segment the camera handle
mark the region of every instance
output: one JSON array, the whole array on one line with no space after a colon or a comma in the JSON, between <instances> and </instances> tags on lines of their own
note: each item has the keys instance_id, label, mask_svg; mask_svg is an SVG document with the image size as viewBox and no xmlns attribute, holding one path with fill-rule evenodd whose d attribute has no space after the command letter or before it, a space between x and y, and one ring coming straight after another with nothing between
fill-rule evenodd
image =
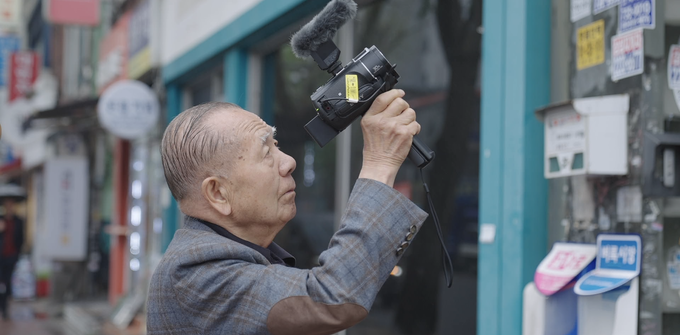
<instances>
[{"instance_id":1,"label":"camera handle","mask_svg":"<svg viewBox=\"0 0 680 335\"><path fill-rule=\"evenodd\" d=\"M417 167L422 168L429 164L433 160L435 156L435 152L431 149L430 149L417 135L413 137L412 145L408 155L408 157Z\"/></svg>"}]
</instances>

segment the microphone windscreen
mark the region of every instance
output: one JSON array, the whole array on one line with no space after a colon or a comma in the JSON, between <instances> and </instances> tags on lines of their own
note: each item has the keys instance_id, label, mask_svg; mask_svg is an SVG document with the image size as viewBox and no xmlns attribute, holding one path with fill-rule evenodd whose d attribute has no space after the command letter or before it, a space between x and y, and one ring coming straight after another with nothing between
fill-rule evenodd
<instances>
[{"instance_id":1,"label":"microphone windscreen","mask_svg":"<svg viewBox=\"0 0 680 335\"><path fill-rule=\"evenodd\" d=\"M291 41L292 50L297 57L302 58L307 58L317 49L319 45L333 38L338 29L347 21L355 17L357 10L357 4L352 0L331 0L324 8L324 9L292 36Z\"/></svg>"}]
</instances>

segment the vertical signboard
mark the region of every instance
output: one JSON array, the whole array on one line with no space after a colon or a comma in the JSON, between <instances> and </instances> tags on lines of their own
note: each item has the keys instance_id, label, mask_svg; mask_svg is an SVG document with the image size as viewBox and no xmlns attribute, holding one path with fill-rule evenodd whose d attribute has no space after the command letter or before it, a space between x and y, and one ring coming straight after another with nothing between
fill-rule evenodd
<instances>
[{"instance_id":1,"label":"vertical signboard","mask_svg":"<svg viewBox=\"0 0 680 335\"><path fill-rule=\"evenodd\" d=\"M56 158L49 160L45 163L45 222L47 234L44 239L45 243L45 252L54 260L81 261L86 258L88 191L88 176L87 159L83 157L72 157Z\"/></svg>"},{"instance_id":2,"label":"vertical signboard","mask_svg":"<svg viewBox=\"0 0 680 335\"><path fill-rule=\"evenodd\" d=\"M9 88L9 101L11 102L20 97L24 96L31 91L34 84L38 76L40 61L36 52L21 51L23 52L16 52L11 54L10 61Z\"/></svg>"},{"instance_id":3,"label":"vertical signboard","mask_svg":"<svg viewBox=\"0 0 680 335\"><path fill-rule=\"evenodd\" d=\"M99 25L100 20L100 0L44 0L44 12L46 17L49 22L57 24L84 25L93 26Z\"/></svg>"},{"instance_id":4,"label":"vertical signboard","mask_svg":"<svg viewBox=\"0 0 680 335\"><path fill-rule=\"evenodd\" d=\"M22 0L0 0L0 27L7 28L14 28L18 27L20 23L21 13L21 8Z\"/></svg>"},{"instance_id":5,"label":"vertical signboard","mask_svg":"<svg viewBox=\"0 0 680 335\"><path fill-rule=\"evenodd\" d=\"M99 53L99 61L97 70L96 85L98 93L102 93L109 85L118 80L127 79L127 73L128 35L129 24L131 16L129 12L119 18L115 25L101 43Z\"/></svg>"},{"instance_id":6,"label":"vertical signboard","mask_svg":"<svg viewBox=\"0 0 680 335\"><path fill-rule=\"evenodd\" d=\"M10 35L11 36L0 36L0 87L5 86L7 81L7 71L8 67L7 64L9 61L11 54L19 49L20 45L20 41L18 37Z\"/></svg>"},{"instance_id":7,"label":"vertical signboard","mask_svg":"<svg viewBox=\"0 0 680 335\"><path fill-rule=\"evenodd\" d=\"M141 3L134 11L130 19L129 30L128 77L135 80L148 71L152 66L151 48L150 44L151 26L150 0Z\"/></svg>"}]
</instances>

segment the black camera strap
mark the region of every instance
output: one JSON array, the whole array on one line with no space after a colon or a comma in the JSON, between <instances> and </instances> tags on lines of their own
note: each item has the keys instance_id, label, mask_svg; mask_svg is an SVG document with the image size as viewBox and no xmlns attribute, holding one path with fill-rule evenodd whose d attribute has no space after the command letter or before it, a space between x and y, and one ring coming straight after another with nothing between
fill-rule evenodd
<instances>
[{"instance_id":1,"label":"black camera strap","mask_svg":"<svg viewBox=\"0 0 680 335\"><path fill-rule=\"evenodd\" d=\"M446 284L447 282L447 288L450 288L452 284L453 267L451 259L449 254L446 248L444 240L440 222L437 214L435 210L433 202L431 197L429 188L425 180L423 175L423 171L422 166L419 170L421 178L426 195L430 210L441 246L442 258L442 264L445 276Z\"/></svg>"}]
</instances>

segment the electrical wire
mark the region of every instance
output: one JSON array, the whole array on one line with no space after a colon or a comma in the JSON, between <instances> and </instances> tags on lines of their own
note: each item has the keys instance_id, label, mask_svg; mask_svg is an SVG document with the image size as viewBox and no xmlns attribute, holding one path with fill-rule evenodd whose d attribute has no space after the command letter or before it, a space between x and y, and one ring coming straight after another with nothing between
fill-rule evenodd
<instances>
[{"instance_id":1,"label":"electrical wire","mask_svg":"<svg viewBox=\"0 0 680 335\"><path fill-rule=\"evenodd\" d=\"M433 202L431 197L429 188L426 183L423 174L423 169L419 168L421 178L426 195L430 210L436 229L441 246L442 258L442 266L444 271L447 288L450 288L452 284L453 267L451 259L447 250L445 244L442 231L440 222L437 214L435 210Z\"/></svg>"}]
</instances>

